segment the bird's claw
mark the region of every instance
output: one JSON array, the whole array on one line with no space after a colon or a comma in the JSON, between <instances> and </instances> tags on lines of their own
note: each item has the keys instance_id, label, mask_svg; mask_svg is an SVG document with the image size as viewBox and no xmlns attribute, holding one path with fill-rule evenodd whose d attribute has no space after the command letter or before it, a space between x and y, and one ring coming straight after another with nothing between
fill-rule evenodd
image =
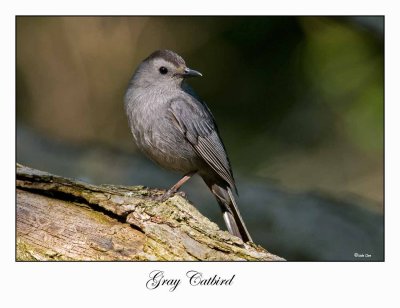
<instances>
[{"instance_id":1,"label":"bird's claw","mask_svg":"<svg viewBox=\"0 0 400 308\"><path fill-rule=\"evenodd\" d=\"M176 194L184 198L186 198L186 193L182 191L178 191L177 193L176 191Z\"/></svg>"},{"instance_id":2,"label":"bird's claw","mask_svg":"<svg viewBox=\"0 0 400 308\"><path fill-rule=\"evenodd\" d=\"M186 194L184 192L180 191L172 190L168 190L163 194L159 196L158 195L155 199L160 202L164 202L169 199L169 198L174 196L176 194L180 195L181 197L186 198Z\"/></svg>"},{"instance_id":3,"label":"bird's claw","mask_svg":"<svg viewBox=\"0 0 400 308\"><path fill-rule=\"evenodd\" d=\"M164 202L174 195L175 193L175 191L169 190L167 191L163 194L159 196L158 195L155 199L160 202Z\"/></svg>"}]
</instances>

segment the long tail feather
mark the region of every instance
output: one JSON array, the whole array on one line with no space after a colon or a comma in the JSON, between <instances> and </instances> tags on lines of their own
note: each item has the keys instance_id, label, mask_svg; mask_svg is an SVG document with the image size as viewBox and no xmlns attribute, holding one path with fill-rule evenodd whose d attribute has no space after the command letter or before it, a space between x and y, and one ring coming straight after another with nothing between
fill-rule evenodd
<instances>
[{"instance_id":1,"label":"long tail feather","mask_svg":"<svg viewBox=\"0 0 400 308\"><path fill-rule=\"evenodd\" d=\"M223 213L223 217L226 224L229 232L234 235L240 237L244 242L253 241L251 237L240 214L239 210L232 192L229 186L225 187L222 187L216 184L214 184L210 187L220 206Z\"/></svg>"}]
</instances>

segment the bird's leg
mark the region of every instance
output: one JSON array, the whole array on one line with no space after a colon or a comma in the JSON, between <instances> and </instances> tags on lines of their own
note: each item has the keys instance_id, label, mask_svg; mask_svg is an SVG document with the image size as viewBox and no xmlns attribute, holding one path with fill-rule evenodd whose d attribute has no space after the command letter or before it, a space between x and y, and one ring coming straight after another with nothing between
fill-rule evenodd
<instances>
[{"instance_id":1,"label":"bird's leg","mask_svg":"<svg viewBox=\"0 0 400 308\"><path fill-rule=\"evenodd\" d=\"M191 177L191 176L197 172L193 171L186 174L174 185L165 193L156 199L160 201L164 201L166 200L176 193L184 183L188 181Z\"/></svg>"}]
</instances>

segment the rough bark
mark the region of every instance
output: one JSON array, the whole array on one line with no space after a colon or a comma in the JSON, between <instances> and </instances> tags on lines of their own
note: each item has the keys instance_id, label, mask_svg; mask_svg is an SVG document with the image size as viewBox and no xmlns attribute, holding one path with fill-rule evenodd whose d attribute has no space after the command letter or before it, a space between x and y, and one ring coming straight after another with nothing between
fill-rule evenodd
<instances>
[{"instance_id":1,"label":"rough bark","mask_svg":"<svg viewBox=\"0 0 400 308\"><path fill-rule=\"evenodd\" d=\"M17 164L16 200L17 206L17 260L210 260L245 260L274 261L283 259L270 253L258 245L251 243L244 243L238 238L219 228L196 210L191 203L178 194L163 202L156 201L155 197L164 192L139 186L132 187L105 185L93 185L57 176Z\"/></svg>"}]
</instances>

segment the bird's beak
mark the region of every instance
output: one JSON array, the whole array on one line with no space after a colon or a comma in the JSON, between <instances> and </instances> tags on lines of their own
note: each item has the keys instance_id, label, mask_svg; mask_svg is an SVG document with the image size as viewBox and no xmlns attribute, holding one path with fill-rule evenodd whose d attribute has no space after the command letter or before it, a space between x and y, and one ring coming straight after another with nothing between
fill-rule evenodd
<instances>
[{"instance_id":1,"label":"bird's beak","mask_svg":"<svg viewBox=\"0 0 400 308\"><path fill-rule=\"evenodd\" d=\"M202 75L201 73L195 70L189 68L185 68L184 70L183 77L201 77Z\"/></svg>"}]
</instances>

